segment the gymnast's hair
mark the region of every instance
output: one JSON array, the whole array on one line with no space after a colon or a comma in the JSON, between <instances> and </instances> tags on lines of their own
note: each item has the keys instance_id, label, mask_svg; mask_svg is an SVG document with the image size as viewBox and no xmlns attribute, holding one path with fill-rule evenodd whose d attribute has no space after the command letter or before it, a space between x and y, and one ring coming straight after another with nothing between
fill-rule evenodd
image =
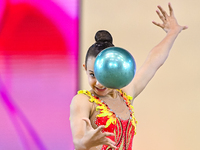
<instances>
[{"instance_id":1,"label":"gymnast's hair","mask_svg":"<svg viewBox=\"0 0 200 150\"><path fill-rule=\"evenodd\" d=\"M87 70L87 62L88 58L92 56L92 57L96 57L100 52L106 48L115 46L113 44L113 39L111 35L108 31L104 30L102 30L98 31L95 35L95 40L96 42L91 46L90 47L87 52L86 55L85 62L85 66Z\"/></svg>"}]
</instances>

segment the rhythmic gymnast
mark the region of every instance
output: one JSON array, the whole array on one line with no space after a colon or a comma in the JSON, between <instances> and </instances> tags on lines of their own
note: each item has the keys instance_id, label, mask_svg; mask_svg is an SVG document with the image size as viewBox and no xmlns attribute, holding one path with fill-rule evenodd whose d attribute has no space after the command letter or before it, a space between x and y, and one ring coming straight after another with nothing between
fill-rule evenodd
<instances>
[{"instance_id":1,"label":"rhythmic gymnast","mask_svg":"<svg viewBox=\"0 0 200 150\"><path fill-rule=\"evenodd\" d=\"M136 132L136 126L137 122L135 118L132 104L134 99L142 92L149 82L154 76L156 72L163 64L167 58L175 40L181 31L187 29L187 26L183 26L179 25L174 15L174 12L170 3L168 4L169 10L169 16L161 6L158 6L158 10L156 11L163 24L153 21L152 23L161 28L167 33L163 40L150 51L144 63L136 73L130 84L122 89L114 89L106 88L96 80L94 73L94 62L97 55L106 48L114 46L112 40L112 36L108 31L102 30L98 31L95 36L96 42L88 49L85 60L84 68L88 77L88 82L91 87L91 91L84 90L80 90L77 95L73 99L70 108L70 121L73 138L73 142L76 150L111 150L115 149L122 150L132 150L132 144L133 138Z\"/></svg>"}]
</instances>

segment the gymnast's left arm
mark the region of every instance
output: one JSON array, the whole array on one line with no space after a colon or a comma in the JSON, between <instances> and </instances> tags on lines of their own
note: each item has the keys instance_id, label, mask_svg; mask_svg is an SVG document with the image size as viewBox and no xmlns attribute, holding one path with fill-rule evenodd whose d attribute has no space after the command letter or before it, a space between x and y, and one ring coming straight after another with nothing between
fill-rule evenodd
<instances>
[{"instance_id":1,"label":"gymnast's left arm","mask_svg":"<svg viewBox=\"0 0 200 150\"><path fill-rule=\"evenodd\" d=\"M154 21L152 23L159 27L160 27L167 33L163 40L150 51L145 61L141 67L136 73L134 78L129 85L121 89L129 95L133 97L133 99L137 97L143 90L149 82L153 77L158 69L163 65L167 58L175 40L181 31L186 29L189 27L179 25L174 15L174 12L170 3L168 4L169 10L169 16L166 12L161 6L158 6L159 11L158 9L156 12L163 23L158 23Z\"/></svg>"}]
</instances>

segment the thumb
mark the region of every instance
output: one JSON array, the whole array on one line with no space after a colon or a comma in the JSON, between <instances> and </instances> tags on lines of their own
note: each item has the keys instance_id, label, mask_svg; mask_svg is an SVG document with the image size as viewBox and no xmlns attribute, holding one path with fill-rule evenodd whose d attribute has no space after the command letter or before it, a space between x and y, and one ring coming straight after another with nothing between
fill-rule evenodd
<instances>
[{"instance_id":1,"label":"thumb","mask_svg":"<svg viewBox=\"0 0 200 150\"><path fill-rule=\"evenodd\" d=\"M90 120L87 118L82 118L82 120L86 122L86 129L89 130L92 128Z\"/></svg>"},{"instance_id":2,"label":"thumb","mask_svg":"<svg viewBox=\"0 0 200 150\"><path fill-rule=\"evenodd\" d=\"M102 125L100 126L96 129L96 133L99 134L105 127L106 126Z\"/></svg>"},{"instance_id":3,"label":"thumb","mask_svg":"<svg viewBox=\"0 0 200 150\"><path fill-rule=\"evenodd\" d=\"M183 26L183 30L189 29L188 28L188 26Z\"/></svg>"}]
</instances>

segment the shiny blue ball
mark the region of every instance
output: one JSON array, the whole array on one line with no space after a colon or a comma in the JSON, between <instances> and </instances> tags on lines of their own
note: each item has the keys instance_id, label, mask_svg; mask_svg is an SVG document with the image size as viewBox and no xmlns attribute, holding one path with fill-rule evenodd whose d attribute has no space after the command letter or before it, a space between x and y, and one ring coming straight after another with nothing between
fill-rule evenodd
<instances>
[{"instance_id":1,"label":"shiny blue ball","mask_svg":"<svg viewBox=\"0 0 200 150\"><path fill-rule=\"evenodd\" d=\"M132 55L126 50L122 48L118 47L109 47L100 52L97 56L95 60L94 67L94 73L97 80L104 86L108 88L117 89L124 87L130 83L135 75L136 69L135 61Z\"/></svg>"}]
</instances>

